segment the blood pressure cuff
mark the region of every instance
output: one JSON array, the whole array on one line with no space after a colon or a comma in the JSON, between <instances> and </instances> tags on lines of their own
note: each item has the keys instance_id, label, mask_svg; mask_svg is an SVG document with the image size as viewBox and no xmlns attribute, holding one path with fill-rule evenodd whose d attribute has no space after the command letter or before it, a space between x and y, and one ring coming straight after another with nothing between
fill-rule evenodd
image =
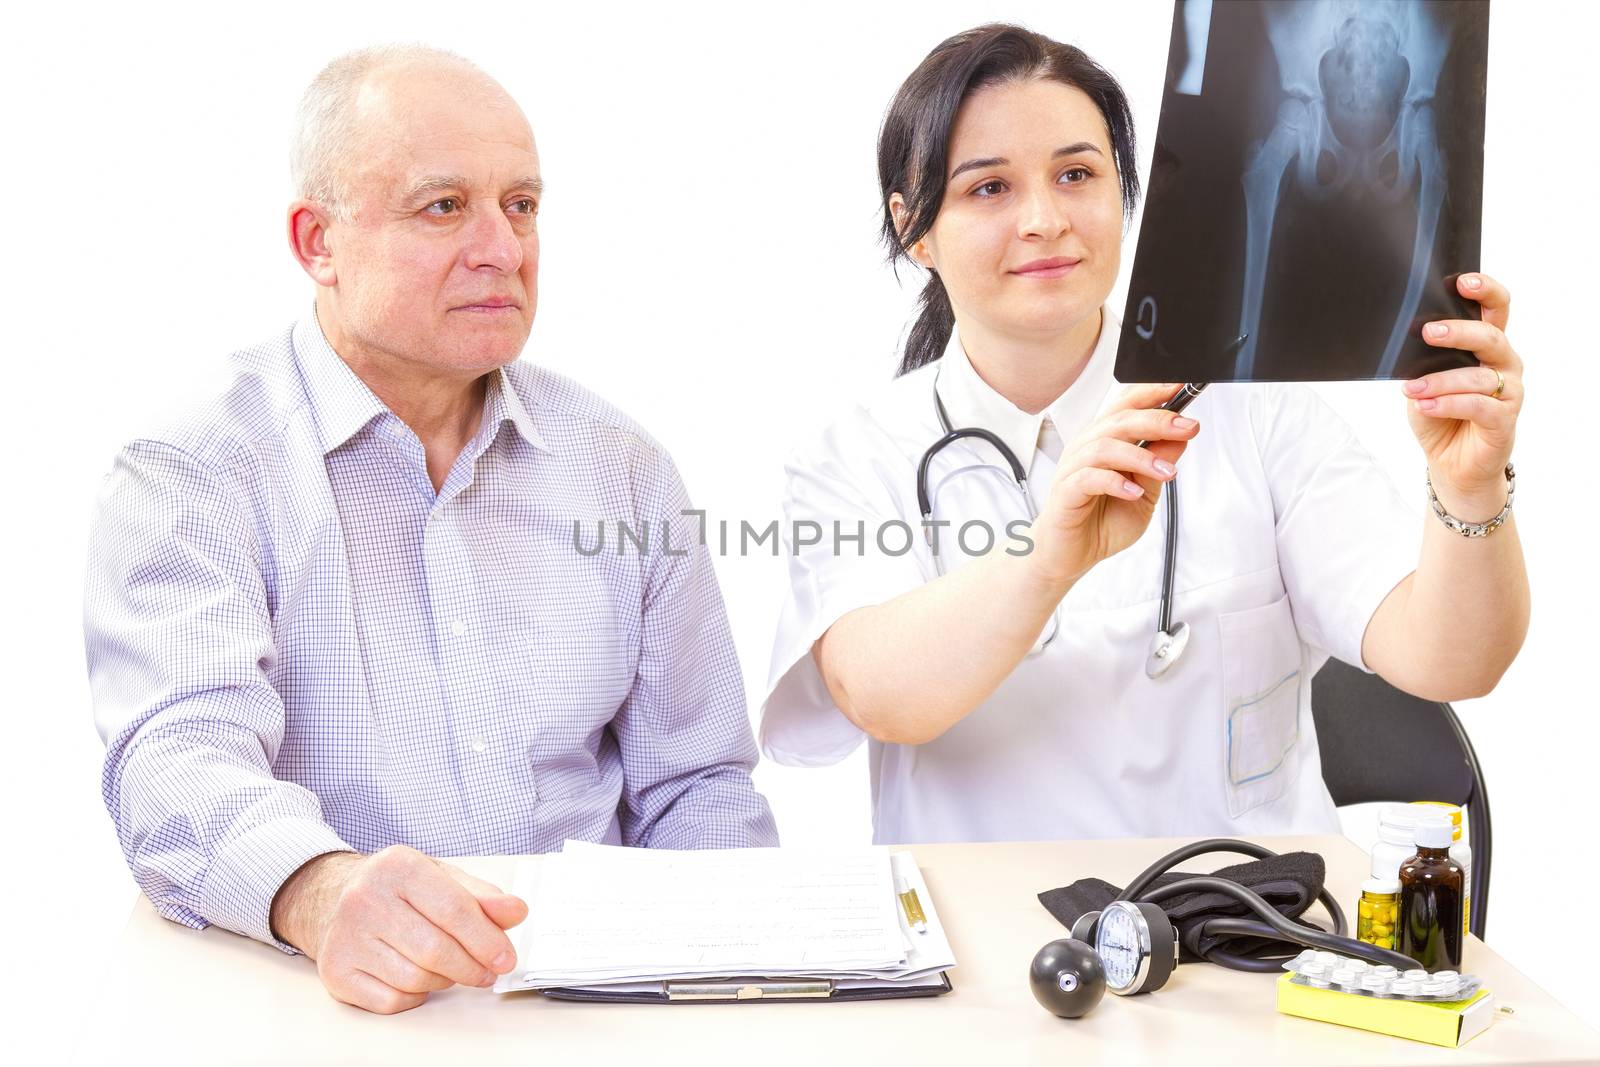
<instances>
[{"instance_id":1,"label":"blood pressure cuff","mask_svg":"<svg viewBox=\"0 0 1600 1067\"><path fill-rule=\"evenodd\" d=\"M1315 902L1325 883L1325 861L1318 853L1290 852L1218 869L1213 872L1166 872L1156 877L1146 891L1201 874L1233 881L1256 892L1285 916L1295 920ZM1174 897L1159 903L1179 932L1183 960L1201 959L1217 946L1234 955L1253 956L1283 942L1262 938L1207 934L1203 924L1214 917L1259 918L1246 905L1220 893L1202 891ZM1098 878L1087 878L1038 894L1043 906L1068 929L1084 913L1103 910L1112 900L1125 899L1120 888Z\"/></svg>"}]
</instances>

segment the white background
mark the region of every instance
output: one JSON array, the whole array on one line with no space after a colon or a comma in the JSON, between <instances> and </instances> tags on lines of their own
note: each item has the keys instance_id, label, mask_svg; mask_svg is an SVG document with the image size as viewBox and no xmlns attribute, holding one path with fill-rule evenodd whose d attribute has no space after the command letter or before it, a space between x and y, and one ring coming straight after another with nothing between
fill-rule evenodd
<instances>
[{"instance_id":1,"label":"white background","mask_svg":"<svg viewBox=\"0 0 1600 1067\"><path fill-rule=\"evenodd\" d=\"M888 5L409 4L228 6L32 10L8 16L0 57L9 194L3 215L4 454L14 466L4 498L4 775L8 1010L57 1034L79 1024L84 1004L64 987L95 984L96 964L136 897L99 796L101 744L93 729L82 655L80 597L87 523L98 482L123 441L221 386L225 354L274 331L307 309L311 286L291 261L285 241L286 149L294 104L307 80L335 53L372 42L418 40L458 50L494 73L523 104L535 127L546 179L540 312L526 356L584 381L641 420L675 455L697 503L717 518L776 518L784 453L892 371L918 280L897 284L876 247L875 133L890 95L924 54L945 35L984 21L1010 19L1084 47L1121 79L1133 102L1145 174L1158 114L1170 12L1167 2L919 3ZM1592 283L1583 267L1594 247L1592 7L1500 2L1492 16L1482 265L1516 293L1511 335L1528 364L1528 399L1519 434L1517 518L1533 581L1534 615L1525 650L1492 696L1456 705L1479 751L1494 803L1496 840L1490 936L1494 947L1595 1026L1600 1004L1588 993L1593 879L1600 874L1594 797L1594 440ZM832 770L758 769L787 842L865 840L869 832L866 768L859 756ZM787 577L781 559L724 557L717 562L754 709L765 686L771 632ZM1321 389L1420 505L1422 466L1393 383L1362 383Z\"/></svg>"}]
</instances>

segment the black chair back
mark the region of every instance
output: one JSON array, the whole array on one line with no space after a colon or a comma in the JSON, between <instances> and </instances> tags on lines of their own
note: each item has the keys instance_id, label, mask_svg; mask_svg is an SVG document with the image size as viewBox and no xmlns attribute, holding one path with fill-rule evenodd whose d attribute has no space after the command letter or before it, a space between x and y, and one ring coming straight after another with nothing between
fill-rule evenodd
<instances>
[{"instance_id":1,"label":"black chair back","mask_svg":"<svg viewBox=\"0 0 1600 1067\"><path fill-rule=\"evenodd\" d=\"M1458 805L1466 812L1472 859L1469 922L1471 932L1482 940L1486 923L1492 848L1492 831L1488 798L1477 757L1460 721L1449 704L1427 701L1400 691L1378 677L1331 658L1312 680L1312 704L1325 781L1336 805L1376 802L1442 801Z\"/></svg>"}]
</instances>

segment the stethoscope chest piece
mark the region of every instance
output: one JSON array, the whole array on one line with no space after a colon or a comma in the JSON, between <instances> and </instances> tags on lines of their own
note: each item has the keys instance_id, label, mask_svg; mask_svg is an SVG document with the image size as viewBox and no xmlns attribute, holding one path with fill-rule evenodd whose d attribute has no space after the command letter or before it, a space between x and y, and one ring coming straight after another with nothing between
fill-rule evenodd
<instances>
[{"instance_id":1,"label":"stethoscope chest piece","mask_svg":"<svg viewBox=\"0 0 1600 1067\"><path fill-rule=\"evenodd\" d=\"M1186 648L1190 635L1190 629L1186 622L1179 622L1168 629L1158 630L1153 640L1145 668L1147 676L1152 679L1158 678L1169 670L1182 655Z\"/></svg>"}]
</instances>

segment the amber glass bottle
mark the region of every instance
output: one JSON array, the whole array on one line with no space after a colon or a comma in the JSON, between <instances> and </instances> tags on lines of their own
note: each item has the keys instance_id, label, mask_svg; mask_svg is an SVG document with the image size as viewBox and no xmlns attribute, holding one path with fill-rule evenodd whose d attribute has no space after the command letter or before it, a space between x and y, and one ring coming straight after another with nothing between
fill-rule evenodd
<instances>
[{"instance_id":1,"label":"amber glass bottle","mask_svg":"<svg viewBox=\"0 0 1600 1067\"><path fill-rule=\"evenodd\" d=\"M1415 959L1429 972L1445 969L1461 970L1463 943L1463 907L1466 887L1463 869L1448 855L1453 835L1448 817L1420 820L1416 830L1417 853L1401 864L1399 878L1401 884L1398 951Z\"/></svg>"}]
</instances>

